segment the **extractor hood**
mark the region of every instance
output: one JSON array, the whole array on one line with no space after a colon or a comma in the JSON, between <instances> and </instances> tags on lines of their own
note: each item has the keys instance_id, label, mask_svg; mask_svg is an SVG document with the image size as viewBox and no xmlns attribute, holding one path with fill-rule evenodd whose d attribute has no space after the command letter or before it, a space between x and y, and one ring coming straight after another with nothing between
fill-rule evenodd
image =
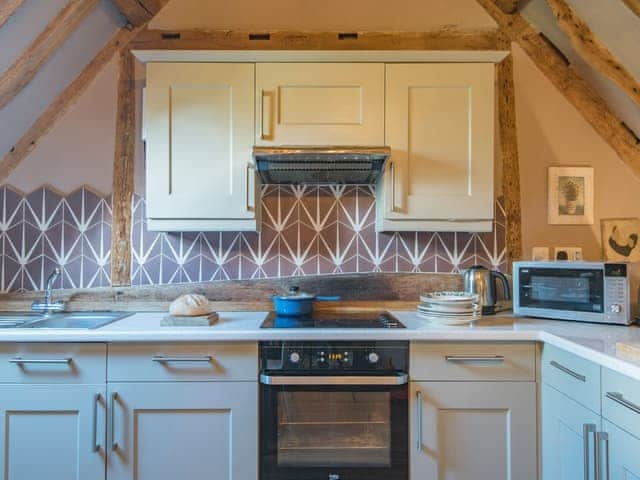
<instances>
[{"instance_id":1,"label":"extractor hood","mask_svg":"<svg viewBox=\"0 0 640 480\"><path fill-rule=\"evenodd\" d=\"M291 147L254 147L253 154L255 160L256 170L264 183L275 184L374 184L383 172L384 165L390 154L390 147L344 147L293 146Z\"/></svg>"}]
</instances>

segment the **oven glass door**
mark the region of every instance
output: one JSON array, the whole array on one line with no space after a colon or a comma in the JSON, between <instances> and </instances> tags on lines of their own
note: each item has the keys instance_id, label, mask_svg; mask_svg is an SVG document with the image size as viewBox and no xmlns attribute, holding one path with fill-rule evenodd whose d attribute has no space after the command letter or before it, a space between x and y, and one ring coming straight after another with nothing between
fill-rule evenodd
<instances>
[{"instance_id":1,"label":"oven glass door","mask_svg":"<svg viewBox=\"0 0 640 480\"><path fill-rule=\"evenodd\" d=\"M262 385L261 440L261 480L326 480L331 477L349 480L407 480L408 430L407 385L395 386L372 386L336 385L274 386Z\"/></svg>"},{"instance_id":2,"label":"oven glass door","mask_svg":"<svg viewBox=\"0 0 640 480\"><path fill-rule=\"evenodd\" d=\"M521 307L597 313L602 313L604 308L604 275L602 269L538 268L531 267L519 271L519 301Z\"/></svg>"}]
</instances>

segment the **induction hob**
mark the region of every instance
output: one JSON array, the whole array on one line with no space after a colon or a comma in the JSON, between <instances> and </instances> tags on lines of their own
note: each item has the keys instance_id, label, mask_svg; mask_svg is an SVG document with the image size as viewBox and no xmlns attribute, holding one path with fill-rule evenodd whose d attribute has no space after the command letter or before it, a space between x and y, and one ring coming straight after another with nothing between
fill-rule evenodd
<instances>
[{"instance_id":1,"label":"induction hob","mask_svg":"<svg viewBox=\"0 0 640 480\"><path fill-rule=\"evenodd\" d=\"M384 311L371 312L367 311L355 312L315 312L309 315L299 316L279 316L273 311L268 314L260 328L318 328L322 329L335 328L345 328L349 329L358 328L406 328L399 320L388 312Z\"/></svg>"}]
</instances>

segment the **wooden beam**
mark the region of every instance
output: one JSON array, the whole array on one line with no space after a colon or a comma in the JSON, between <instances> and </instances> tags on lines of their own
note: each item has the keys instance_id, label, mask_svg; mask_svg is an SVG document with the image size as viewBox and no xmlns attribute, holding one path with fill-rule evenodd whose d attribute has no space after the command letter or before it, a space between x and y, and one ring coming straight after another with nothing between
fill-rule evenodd
<instances>
[{"instance_id":1,"label":"wooden beam","mask_svg":"<svg viewBox=\"0 0 640 480\"><path fill-rule=\"evenodd\" d=\"M119 30L77 77L60 94L46 109L35 122L3 158L0 162L0 183L4 182L9 175L26 156L37 146L40 139L49 132L58 119L62 117L81 95L103 67L109 62L115 53L128 43L138 31L124 29Z\"/></svg>"},{"instance_id":2,"label":"wooden beam","mask_svg":"<svg viewBox=\"0 0 640 480\"><path fill-rule=\"evenodd\" d=\"M477 0L494 19L511 40L519 44L542 72L580 113L594 129L614 150L623 161L640 177L640 141L609 108L604 100L568 63L558 50L526 21L520 14L510 15L506 14L491 0Z\"/></svg>"},{"instance_id":3,"label":"wooden beam","mask_svg":"<svg viewBox=\"0 0 640 480\"><path fill-rule=\"evenodd\" d=\"M45 28L5 73L0 77L0 109L7 105L34 77L51 56L71 34L82 20L97 6L99 0L70 0L67 4Z\"/></svg>"},{"instance_id":4,"label":"wooden beam","mask_svg":"<svg viewBox=\"0 0 640 480\"><path fill-rule=\"evenodd\" d=\"M609 78L631 97L635 103L640 105L640 85L631 74L615 57L608 49L593 33L587 24L580 18L572 7L564 0L547 0L558 22L559 26L569 38L574 48L584 59L601 73Z\"/></svg>"},{"instance_id":5,"label":"wooden beam","mask_svg":"<svg viewBox=\"0 0 640 480\"><path fill-rule=\"evenodd\" d=\"M495 0L495 2L500 9L504 12L510 14L517 12L519 0Z\"/></svg>"},{"instance_id":6,"label":"wooden beam","mask_svg":"<svg viewBox=\"0 0 640 480\"><path fill-rule=\"evenodd\" d=\"M189 30L174 31L156 30L143 30L131 43L130 48L136 50L164 49L175 50L500 50L506 47L504 39L498 29L459 29L452 27L443 27L423 32L316 32L294 31L269 31Z\"/></svg>"},{"instance_id":7,"label":"wooden beam","mask_svg":"<svg viewBox=\"0 0 640 480\"><path fill-rule=\"evenodd\" d=\"M515 104L515 89L513 75L513 59L511 55L497 66L498 109L499 123L499 133L502 155L502 185L506 218L506 263L511 268L512 262L522 259L521 201L520 192L520 181Z\"/></svg>"},{"instance_id":8,"label":"wooden beam","mask_svg":"<svg viewBox=\"0 0 640 480\"><path fill-rule=\"evenodd\" d=\"M111 0L113 2L132 26L137 27L144 25L152 19L164 6L169 0Z\"/></svg>"},{"instance_id":9,"label":"wooden beam","mask_svg":"<svg viewBox=\"0 0 640 480\"><path fill-rule=\"evenodd\" d=\"M22 4L25 0L0 0L0 29L7 21L17 10Z\"/></svg>"},{"instance_id":10,"label":"wooden beam","mask_svg":"<svg viewBox=\"0 0 640 480\"><path fill-rule=\"evenodd\" d=\"M640 0L623 0L629 9L639 17L640 17Z\"/></svg>"},{"instance_id":11,"label":"wooden beam","mask_svg":"<svg viewBox=\"0 0 640 480\"><path fill-rule=\"evenodd\" d=\"M135 130L135 63L134 58L130 51L124 49L120 54L120 66L118 87L116 127L116 138L113 171L112 206L112 237L111 260L111 285L116 286L131 285L131 259L132 201L134 186Z\"/></svg>"}]
</instances>

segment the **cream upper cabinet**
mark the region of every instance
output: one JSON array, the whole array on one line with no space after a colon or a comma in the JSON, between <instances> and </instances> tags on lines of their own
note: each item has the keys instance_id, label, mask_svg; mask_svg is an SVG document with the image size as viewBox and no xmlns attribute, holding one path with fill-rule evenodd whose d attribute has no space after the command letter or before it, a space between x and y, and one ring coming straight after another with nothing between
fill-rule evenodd
<instances>
[{"instance_id":1,"label":"cream upper cabinet","mask_svg":"<svg viewBox=\"0 0 640 480\"><path fill-rule=\"evenodd\" d=\"M151 230L256 230L258 224L258 207L256 178L252 163L255 65L238 63L149 63L147 67L147 83L144 94L143 135L146 142L146 192L148 225Z\"/></svg>"},{"instance_id":2,"label":"cream upper cabinet","mask_svg":"<svg viewBox=\"0 0 640 480\"><path fill-rule=\"evenodd\" d=\"M456 64L386 64L386 97L385 142L393 150L383 178L377 189L377 230L490 231L494 212L494 64Z\"/></svg>"},{"instance_id":3,"label":"cream upper cabinet","mask_svg":"<svg viewBox=\"0 0 640 480\"><path fill-rule=\"evenodd\" d=\"M263 146L292 145L356 145L379 146L384 145L384 64L378 63L258 63L256 69L256 144Z\"/></svg>"}]
</instances>

